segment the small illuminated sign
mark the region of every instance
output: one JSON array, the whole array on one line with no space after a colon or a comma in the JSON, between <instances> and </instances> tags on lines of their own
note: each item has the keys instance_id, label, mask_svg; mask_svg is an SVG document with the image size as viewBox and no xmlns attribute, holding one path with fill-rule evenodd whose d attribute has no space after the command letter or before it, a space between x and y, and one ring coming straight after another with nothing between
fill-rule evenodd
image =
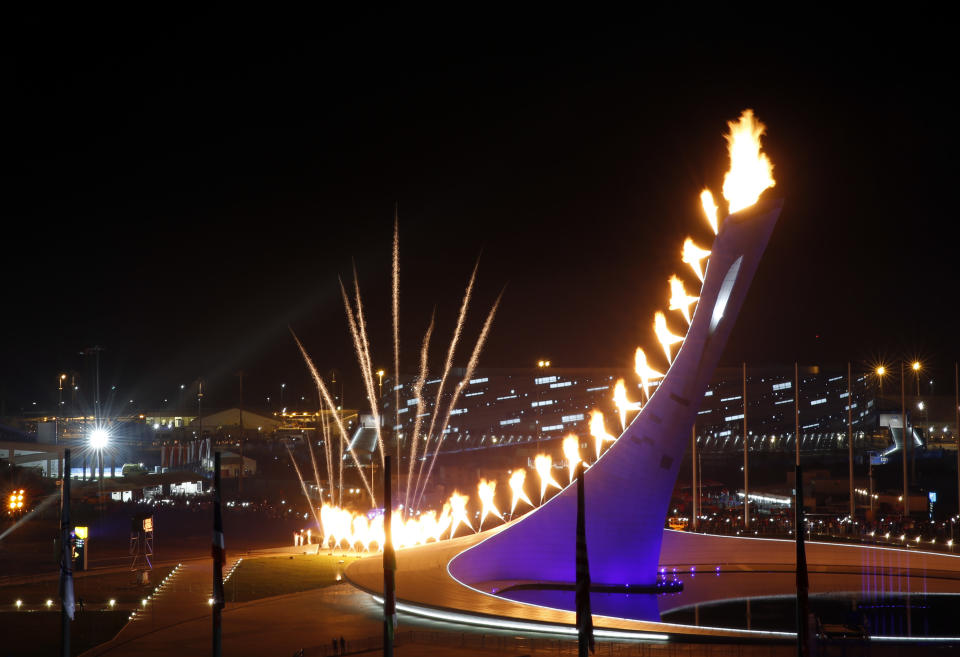
<instances>
[{"instance_id":1,"label":"small illuminated sign","mask_svg":"<svg viewBox=\"0 0 960 657\"><path fill-rule=\"evenodd\" d=\"M143 532L153 532L153 521L152 516L143 519Z\"/></svg>"},{"instance_id":2,"label":"small illuminated sign","mask_svg":"<svg viewBox=\"0 0 960 657\"><path fill-rule=\"evenodd\" d=\"M88 535L88 526L77 526L74 528L74 532L77 538L83 540L87 539Z\"/></svg>"}]
</instances>

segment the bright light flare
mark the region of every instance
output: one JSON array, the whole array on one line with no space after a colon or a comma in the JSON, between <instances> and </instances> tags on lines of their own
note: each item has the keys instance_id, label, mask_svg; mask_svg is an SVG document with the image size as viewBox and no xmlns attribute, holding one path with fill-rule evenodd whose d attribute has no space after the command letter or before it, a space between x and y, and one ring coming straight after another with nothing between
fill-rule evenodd
<instances>
[{"instance_id":1,"label":"bright light flare","mask_svg":"<svg viewBox=\"0 0 960 657\"><path fill-rule=\"evenodd\" d=\"M711 253L709 250L703 249L695 245L692 239L688 237L684 242L681 255L681 261L691 267L702 284L704 280L704 273L702 263Z\"/></svg>"},{"instance_id":2,"label":"bright light flare","mask_svg":"<svg viewBox=\"0 0 960 657\"><path fill-rule=\"evenodd\" d=\"M622 428L625 429L627 425L626 420L627 413L631 411L640 411L642 407L641 402L630 402L627 397L626 388L625 383L623 379L619 379L615 384L614 393L614 403L619 413Z\"/></svg>"},{"instance_id":3,"label":"bright light flare","mask_svg":"<svg viewBox=\"0 0 960 657\"><path fill-rule=\"evenodd\" d=\"M596 455L599 459L604 442L614 442L617 438L606 431L603 415L600 411L591 411L590 428L590 435L595 439Z\"/></svg>"},{"instance_id":4,"label":"bright light flare","mask_svg":"<svg viewBox=\"0 0 960 657\"><path fill-rule=\"evenodd\" d=\"M671 346L684 340L683 336L677 335L672 333L667 326L665 314L658 311L655 315L654 331L667 357L668 363L672 363L672 359Z\"/></svg>"},{"instance_id":5,"label":"bright light flare","mask_svg":"<svg viewBox=\"0 0 960 657\"><path fill-rule=\"evenodd\" d=\"M683 283L677 276L673 275L669 280L671 295L669 303L669 310L679 310L689 326L691 322L690 306L694 304L698 301L699 297L689 296L686 292Z\"/></svg>"},{"instance_id":6,"label":"bright light flare","mask_svg":"<svg viewBox=\"0 0 960 657\"><path fill-rule=\"evenodd\" d=\"M542 503L545 496L547 488L552 486L558 489L562 488L560 484L554 479L551 471L552 467L552 459L549 455L543 454L537 454L534 460L535 468L539 476L541 484L540 489L540 498Z\"/></svg>"},{"instance_id":7,"label":"bright light flare","mask_svg":"<svg viewBox=\"0 0 960 657\"><path fill-rule=\"evenodd\" d=\"M464 524L472 530L473 528L467 515L466 506L468 500L467 496L459 494L456 490L449 499L451 510L451 523L450 538L453 538L456 531L460 524Z\"/></svg>"},{"instance_id":8,"label":"bright light flare","mask_svg":"<svg viewBox=\"0 0 960 657\"><path fill-rule=\"evenodd\" d=\"M576 469L581 461L579 449L580 438L574 434L569 434L563 439L562 446L563 453L567 461L567 465L569 474L569 481L572 483L576 473Z\"/></svg>"},{"instance_id":9,"label":"bright light flare","mask_svg":"<svg viewBox=\"0 0 960 657\"><path fill-rule=\"evenodd\" d=\"M650 396L651 379L662 379L664 374L651 368L648 363L645 353L642 348L638 347L635 354L635 371L640 379L647 399L649 400Z\"/></svg>"},{"instance_id":10,"label":"bright light flare","mask_svg":"<svg viewBox=\"0 0 960 657\"><path fill-rule=\"evenodd\" d=\"M488 514L492 514L502 520L504 519L496 506L494 498L497 484L496 480L488 480L481 478L478 484L478 494L481 504L481 515L478 530L482 529L483 522Z\"/></svg>"},{"instance_id":11,"label":"bright light flare","mask_svg":"<svg viewBox=\"0 0 960 657\"><path fill-rule=\"evenodd\" d=\"M518 502L522 500L532 507L534 505L525 492L524 487L526 476L526 472L523 468L512 471L508 482L512 492L511 511L513 515Z\"/></svg>"},{"instance_id":12,"label":"bright light flare","mask_svg":"<svg viewBox=\"0 0 960 657\"><path fill-rule=\"evenodd\" d=\"M714 234L718 233L719 224L718 213L719 209L715 202L712 194L709 189L704 189L701 193L700 198L701 204L705 215L713 230Z\"/></svg>"},{"instance_id":13,"label":"bright light flare","mask_svg":"<svg viewBox=\"0 0 960 657\"><path fill-rule=\"evenodd\" d=\"M765 134L766 126L755 119L752 109L743 110L738 122L727 122L730 132L726 136L730 159L730 168L725 175L722 192L728 203L728 212L732 214L755 204L763 191L774 186L775 182L772 175L773 165L765 153L761 152L761 137Z\"/></svg>"},{"instance_id":14,"label":"bright light flare","mask_svg":"<svg viewBox=\"0 0 960 657\"><path fill-rule=\"evenodd\" d=\"M109 441L109 435L106 429L101 427L99 427L92 430L89 435L89 443L90 447L97 450L101 450L105 448Z\"/></svg>"}]
</instances>

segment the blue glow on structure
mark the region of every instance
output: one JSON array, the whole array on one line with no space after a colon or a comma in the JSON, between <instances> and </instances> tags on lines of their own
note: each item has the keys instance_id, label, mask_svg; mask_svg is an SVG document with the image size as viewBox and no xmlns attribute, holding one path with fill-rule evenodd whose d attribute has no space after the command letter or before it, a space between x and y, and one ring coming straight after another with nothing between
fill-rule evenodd
<instances>
[{"instance_id":1,"label":"blue glow on structure","mask_svg":"<svg viewBox=\"0 0 960 657\"><path fill-rule=\"evenodd\" d=\"M715 240L705 278L688 333L662 381L645 406L619 438L585 474L587 539L591 578L595 585L654 586L657 580L664 521L681 460L690 442L690 429L726 343L778 217L782 204L776 202L756 205L728 218ZM576 489L570 485L546 503L450 560L448 571L463 584L505 580L569 583L575 581L575 545Z\"/></svg>"}]
</instances>

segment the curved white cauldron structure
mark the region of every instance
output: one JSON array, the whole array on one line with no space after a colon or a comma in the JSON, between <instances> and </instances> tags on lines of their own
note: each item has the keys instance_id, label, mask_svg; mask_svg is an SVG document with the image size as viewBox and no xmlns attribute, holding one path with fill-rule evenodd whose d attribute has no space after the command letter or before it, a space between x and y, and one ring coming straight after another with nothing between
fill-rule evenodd
<instances>
[{"instance_id":1,"label":"curved white cauldron structure","mask_svg":"<svg viewBox=\"0 0 960 657\"><path fill-rule=\"evenodd\" d=\"M596 586L655 586L664 522L681 460L689 444L691 429L703 395L717 365L781 210L782 200L759 203L724 219L714 242L691 326L672 364L653 396L620 437L585 474L587 539L591 579ZM575 582L576 488L570 485L544 505L455 557L449 564L450 573L461 582L521 581L551 583Z\"/></svg>"}]
</instances>

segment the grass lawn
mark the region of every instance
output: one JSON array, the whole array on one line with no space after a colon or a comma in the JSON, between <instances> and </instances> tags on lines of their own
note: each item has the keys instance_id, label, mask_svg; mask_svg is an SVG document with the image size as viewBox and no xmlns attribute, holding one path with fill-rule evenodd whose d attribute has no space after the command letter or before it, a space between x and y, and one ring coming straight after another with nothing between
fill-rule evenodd
<instances>
[{"instance_id":1,"label":"grass lawn","mask_svg":"<svg viewBox=\"0 0 960 657\"><path fill-rule=\"evenodd\" d=\"M319 588L336 583L344 568L358 558L321 554L249 558L241 562L225 585L225 594L227 602L241 602Z\"/></svg>"}]
</instances>

